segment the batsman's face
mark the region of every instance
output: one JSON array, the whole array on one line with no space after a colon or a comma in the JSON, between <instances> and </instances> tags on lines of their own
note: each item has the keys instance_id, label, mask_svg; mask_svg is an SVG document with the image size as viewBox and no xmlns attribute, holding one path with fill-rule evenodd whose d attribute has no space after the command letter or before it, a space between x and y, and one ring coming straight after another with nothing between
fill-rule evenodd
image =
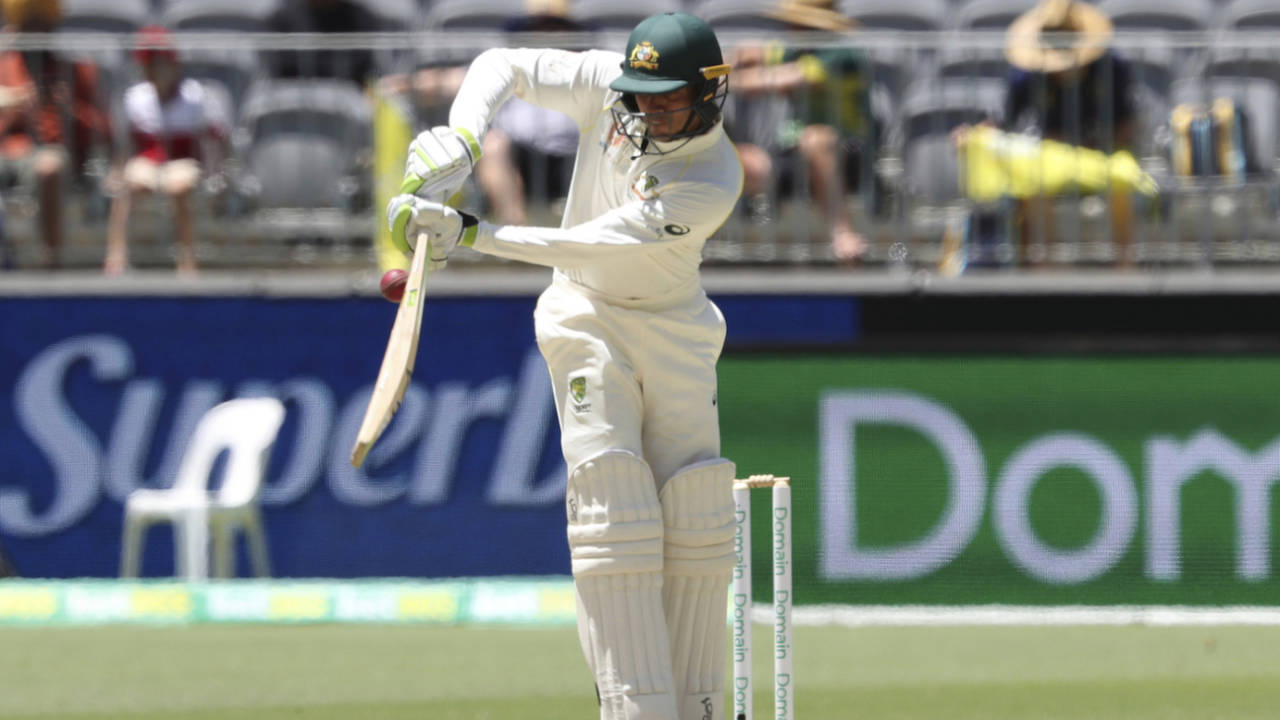
<instances>
[{"instance_id":1,"label":"batsman's face","mask_svg":"<svg viewBox=\"0 0 1280 720\"><path fill-rule=\"evenodd\" d=\"M694 124L686 127L693 113L695 91L693 87L687 86L671 92L660 94L639 94L635 96L639 110L644 113L650 136L659 141L667 139L683 131L696 129L699 118L693 117Z\"/></svg>"}]
</instances>

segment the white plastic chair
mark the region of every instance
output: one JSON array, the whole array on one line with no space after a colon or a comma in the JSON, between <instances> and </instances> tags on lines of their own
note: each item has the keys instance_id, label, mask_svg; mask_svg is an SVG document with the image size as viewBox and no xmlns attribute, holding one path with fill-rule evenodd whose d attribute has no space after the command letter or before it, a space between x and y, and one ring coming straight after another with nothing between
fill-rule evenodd
<instances>
[{"instance_id":1,"label":"white plastic chair","mask_svg":"<svg viewBox=\"0 0 1280 720\"><path fill-rule=\"evenodd\" d=\"M234 570L234 539L237 529L245 533L255 574L264 578L271 574L259 503L265 466L285 413L282 403L275 398L247 398L229 400L210 409L197 424L183 458L175 483L168 489L138 489L126 498L120 577L132 578L138 575L144 532L151 523L168 522L174 525L175 566L177 575L191 581L208 578L211 534L215 577L230 577ZM209 492L209 479L215 461L224 450L230 451L222 485L216 492Z\"/></svg>"}]
</instances>

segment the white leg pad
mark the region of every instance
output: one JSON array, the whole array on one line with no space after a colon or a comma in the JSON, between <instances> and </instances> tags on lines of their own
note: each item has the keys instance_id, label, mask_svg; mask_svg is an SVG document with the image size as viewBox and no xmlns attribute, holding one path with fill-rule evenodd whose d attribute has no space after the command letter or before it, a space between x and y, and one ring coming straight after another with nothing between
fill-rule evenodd
<instances>
[{"instance_id":1,"label":"white leg pad","mask_svg":"<svg viewBox=\"0 0 1280 720\"><path fill-rule=\"evenodd\" d=\"M581 463L570 473L566 502L569 542L577 600L579 635L583 651L594 674L601 699L601 720L676 720L677 715L668 636L662 601L662 517L654 480L646 463L634 454L611 450Z\"/></svg>"},{"instance_id":2,"label":"white leg pad","mask_svg":"<svg viewBox=\"0 0 1280 720\"><path fill-rule=\"evenodd\" d=\"M726 622L728 585L735 558L733 551L734 509L731 489L736 467L730 460L720 458L683 468L667 482L661 493L664 527L664 581L662 593L672 655L672 664L681 720L722 720L725 655L727 640Z\"/></svg>"}]
</instances>

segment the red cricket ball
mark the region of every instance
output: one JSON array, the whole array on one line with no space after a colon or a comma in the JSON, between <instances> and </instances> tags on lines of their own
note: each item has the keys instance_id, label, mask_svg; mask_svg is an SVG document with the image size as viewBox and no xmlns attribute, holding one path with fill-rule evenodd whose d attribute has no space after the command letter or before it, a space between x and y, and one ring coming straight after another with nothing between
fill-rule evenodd
<instances>
[{"instance_id":1,"label":"red cricket ball","mask_svg":"<svg viewBox=\"0 0 1280 720\"><path fill-rule=\"evenodd\" d=\"M384 298L393 303L399 303L403 296L407 283L408 273L401 269L390 269L382 277L380 283L380 290Z\"/></svg>"}]
</instances>

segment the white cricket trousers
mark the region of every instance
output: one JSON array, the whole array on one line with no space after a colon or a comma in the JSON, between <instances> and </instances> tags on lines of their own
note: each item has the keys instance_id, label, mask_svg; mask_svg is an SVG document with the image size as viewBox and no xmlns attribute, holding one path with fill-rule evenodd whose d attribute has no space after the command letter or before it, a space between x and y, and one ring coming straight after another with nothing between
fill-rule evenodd
<instances>
[{"instance_id":1,"label":"white cricket trousers","mask_svg":"<svg viewBox=\"0 0 1280 720\"><path fill-rule=\"evenodd\" d=\"M628 450L648 462L659 488L685 465L720 457L716 368L725 337L725 318L697 283L668 296L619 304L603 300L584 287L557 273L552 284L541 294L534 315L537 341L549 368L562 435L562 451L570 472L581 462L609 450Z\"/></svg>"}]
</instances>

